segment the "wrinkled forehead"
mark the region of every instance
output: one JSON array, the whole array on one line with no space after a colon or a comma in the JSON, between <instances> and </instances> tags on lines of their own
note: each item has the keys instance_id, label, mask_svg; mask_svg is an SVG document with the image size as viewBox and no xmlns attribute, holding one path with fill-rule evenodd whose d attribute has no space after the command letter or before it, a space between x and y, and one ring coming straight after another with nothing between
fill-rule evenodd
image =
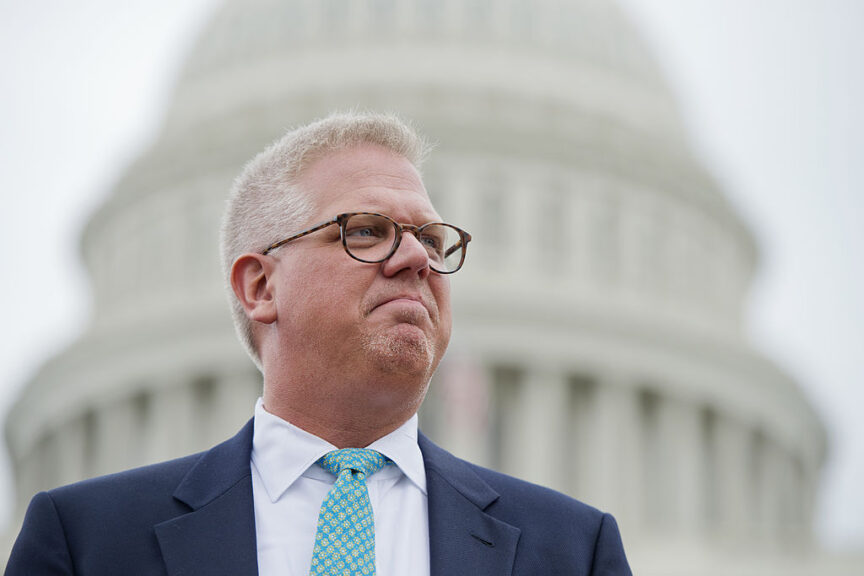
<instances>
[{"instance_id":1,"label":"wrinkled forehead","mask_svg":"<svg viewBox=\"0 0 864 576\"><path fill-rule=\"evenodd\" d=\"M437 216L418 170L408 159L380 146L367 144L330 152L319 157L309 163L297 179L297 183L308 196L316 211L343 208L347 210L369 210L401 207L407 211L423 213L432 218Z\"/></svg>"}]
</instances>

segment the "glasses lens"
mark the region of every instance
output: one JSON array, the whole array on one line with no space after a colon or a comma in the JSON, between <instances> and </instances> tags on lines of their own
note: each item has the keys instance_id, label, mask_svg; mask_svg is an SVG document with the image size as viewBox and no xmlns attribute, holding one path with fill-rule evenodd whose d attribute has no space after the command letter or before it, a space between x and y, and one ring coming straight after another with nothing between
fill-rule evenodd
<instances>
[{"instance_id":1,"label":"glasses lens","mask_svg":"<svg viewBox=\"0 0 864 576\"><path fill-rule=\"evenodd\" d=\"M420 235L420 240L429 254L431 269L446 273L453 272L459 268L463 262L465 249L460 232L455 228L449 225L436 223L425 226Z\"/></svg>"},{"instance_id":2,"label":"glasses lens","mask_svg":"<svg viewBox=\"0 0 864 576\"><path fill-rule=\"evenodd\" d=\"M387 258L395 242L396 236L396 225L388 219L378 215L356 214L348 218L344 225L345 235L345 245L351 255L360 260L367 262L377 262Z\"/></svg>"}]
</instances>

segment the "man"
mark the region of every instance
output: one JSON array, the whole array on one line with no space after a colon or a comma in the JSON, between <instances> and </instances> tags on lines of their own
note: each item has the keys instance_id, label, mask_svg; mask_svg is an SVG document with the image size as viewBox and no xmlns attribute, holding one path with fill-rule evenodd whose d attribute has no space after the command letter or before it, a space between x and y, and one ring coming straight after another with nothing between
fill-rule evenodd
<instances>
[{"instance_id":1,"label":"man","mask_svg":"<svg viewBox=\"0 0 864 576\"><path fill-rule=\"evenodd\" d=\"M179 574L233 575L377 574L381 576L520 575L630 575L615 521L611 517L561 494L460 461L418 433L416 413L450 338L451 314L448 275L461 267L471 235L442 221L428 199L418 170L426 147L411 129L390 115L336 115L291 132L249 163L233 188L223 227L223 259L237 332L264 376L264 389L253 419L236 437L202 454L63 487L34 496L8 565L6 575L96 575Z\"/></svg>"}]
</instances>

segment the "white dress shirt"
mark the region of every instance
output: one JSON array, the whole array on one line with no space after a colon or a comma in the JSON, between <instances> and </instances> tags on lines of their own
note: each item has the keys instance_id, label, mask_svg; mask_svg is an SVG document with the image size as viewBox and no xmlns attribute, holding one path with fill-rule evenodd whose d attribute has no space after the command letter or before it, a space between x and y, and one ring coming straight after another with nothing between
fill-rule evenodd
<instances>
[{"instance_id":1,"label":"white dress shirt","mask_svg":"<svg viewBox=\"0 0 864 576\"><path fill-rule=\"evenodd\" d=\"M320 505L337 478L317 464L318 459L337 447L266 411L259 397L255 411L251 463L259 576L309 576ZM428 516L425 467L417 441L417 418L416 414L398 429L367 446L394 461L366 479L374 515L376 576L429 576Z\"/></svg>"}]
</instances>

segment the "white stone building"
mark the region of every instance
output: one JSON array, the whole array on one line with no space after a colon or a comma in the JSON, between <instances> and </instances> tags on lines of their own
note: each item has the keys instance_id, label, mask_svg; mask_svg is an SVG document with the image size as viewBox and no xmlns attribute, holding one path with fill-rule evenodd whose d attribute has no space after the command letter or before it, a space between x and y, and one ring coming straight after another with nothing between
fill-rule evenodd
<instances>
[{"instance_id":1,"label":"white stone building","mask_svg":"<svg viewBox=\"0 0 864 576\"><path fill-rule=\"evenodd\" d=\"M214 16L187 61L158 141L130 167L105 205L91 218L81 249L92 279L96 311L86 335L40 370L8 415L6 433L16 473L18 522L32 493L63 483L202 449L232 434L251 415L261 378L234 338L218 265L218 222L227 190L243 163L288 127L348 107L397 110L440 144L425 170L426 184L441 215L474 234L465 269L452 278L456 325L453 342L421 413L425 432L463 457L566 491L617 515L636 574L810 574L819 561L812 549L813 505L826 448L824 428L793 380L749 346L742 336L743 306L758 259L752 235L692 154L672 97L640 39L613 2L594 0L245 0L227 0Z\"/></svg>"}]
</instances>

